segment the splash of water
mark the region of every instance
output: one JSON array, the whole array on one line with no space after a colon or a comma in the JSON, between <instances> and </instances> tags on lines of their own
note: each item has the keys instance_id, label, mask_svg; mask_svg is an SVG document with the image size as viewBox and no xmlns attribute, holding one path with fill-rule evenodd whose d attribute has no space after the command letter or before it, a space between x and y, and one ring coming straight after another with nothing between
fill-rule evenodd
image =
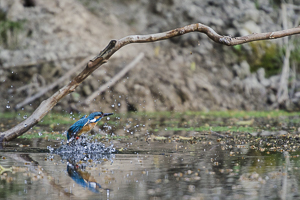
<instances>
[{"instance_id":1,"label":"splash of water","mask_svg":"<svg viewBox=\"0 0 300 200\"><path fill-rule=\"evenodd\" d=\"M89 161L89 162L93 161L94 164L100 163L104 160L108 160L112 162L115 156L114 154L116 150L113 146L113 144L106 146L103 143L95 141L91 141L90 138L82 137L78 140L74 141L74 143L68 144L62 144L59 148L55 149L50 146L46 148L49 149L50 153L50 157L53 157L54 154L59 155L60 155L63 162L65 160L69 162L76 163L80 161Z\"/></svg>"}]
</instances>

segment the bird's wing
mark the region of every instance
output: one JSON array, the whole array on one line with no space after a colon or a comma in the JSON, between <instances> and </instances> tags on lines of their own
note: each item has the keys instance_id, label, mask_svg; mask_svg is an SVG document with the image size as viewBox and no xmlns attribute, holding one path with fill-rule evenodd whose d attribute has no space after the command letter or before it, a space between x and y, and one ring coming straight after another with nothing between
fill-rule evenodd
<instances>
[{"instance_id":1,"label":"bird's wing","mask_svg":"<svg viewBox=\"0 0 300 200\"><path fill-rule=\"evenodd\" d=\"M85 124L88 123L89 120L86 118L81 118L81 119L74 123L68 130L68 132L71 137L75 135L76 135L76 133L80 131ZM70 139L69 137L68 139Z\"/></svg>"},{"instance_id":2,"label":"bird's wing","mask_svg":"<svg viewBox=\"0 0 300 200\"><path fill-rule=\"evenodd\" d=\"M83 119L87 117L87 115L85 115L81 118L79 119Z\"/></svg>"}]
</instances>

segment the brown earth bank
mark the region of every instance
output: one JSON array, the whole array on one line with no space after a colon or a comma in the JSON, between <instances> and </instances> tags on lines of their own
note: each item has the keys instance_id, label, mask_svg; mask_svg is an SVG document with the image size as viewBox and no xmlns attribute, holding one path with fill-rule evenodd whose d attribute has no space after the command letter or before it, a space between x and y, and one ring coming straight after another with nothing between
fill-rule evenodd
<instances>
[{"instance_id":1,"label":"brown earth bank","mask_svg":"<svg viewBox=\"0 0 300 200\"><path fill-rule=\"evenodd\" d=\"M87 57L91 59L113 39L119 39L128 35L157 33L199 22L209 26L222 35L240 36L255 33L282 30L282 9L279 2L256 0L251 1L235 0L214 1L210 0L201 1L185 0L152 1L118 0L111 1L97 0L19 0L5 1L1 0L0 21L0 85L1 99L0 112L11 111L19 103L57 81L83 59ZM284 57L285 47L283 39L271 41L260 41L233 47L222 46L211 41L205 34L192 33L165 41L143 44L131 44L118 51L106 64L97 70L72 93L60 101L54 109L60 111L76 111L87 112L97 110L120 112L135 111L152 111L221 110L243 109L248 110L264 110L281 108L293 111L299 110L300 86L296 71L299 66L299 57L295 52L299 51L299 36L289 37L289 43L292 47L290 62L291 67L288 85L289 98L277 104L277 95L280 84L280 75ZM115 84L109 87L88 104L83 102L102 85L109 82L117 73L142 52L145 54L142 60ZM295 1L287 6L288 27L299 26L299 9L300 1ZM40 102L50 96L61 87L69 82L72 78L67 78L44 95L17 110L33 111ZM78 69L71 77L80 72Z\"/></svg>"}]
</instances>

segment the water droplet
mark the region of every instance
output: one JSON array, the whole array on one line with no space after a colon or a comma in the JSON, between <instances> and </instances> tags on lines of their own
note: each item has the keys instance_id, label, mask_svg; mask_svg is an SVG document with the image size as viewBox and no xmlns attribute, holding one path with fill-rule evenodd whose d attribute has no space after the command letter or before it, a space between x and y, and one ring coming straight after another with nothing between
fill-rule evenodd
<instances>
[{"instance_id":1,"label":"water droplet","mask_svg":"<svg viewBox=\"0 0 300 200\"><path fill-rule=\"evenodd\" d=\"M8 105L5 107L8 109L11 107Z\"/></svg>"},{"instance_id":2,"label":"water droplet","mask_svg":"<svg viewBox=\"0 0 300 200\"><path fill-rule=\"evenodd\" d=\"M23 119L27 119L27 115L25 115L24 114Z\"/></svg>"},{"instance_id":3,"label":"water droplet","mask_svg":"<svg viewBox=\"0 0 300 200\"><path fill-rule=\"evenodd\" d=\"M118 103L119 108L121 105L121 103Z\"/></svg>"},{"instance_id":4,"label":"water droplet","mask_svg":"<svg viewBox=\"0 0 300 200\"><path fill-rule=\"evenodd\" d=\"M27 124L24 124L24 127L27 127Z\"/></svg>"},{"instance_id":5,"label":"water droplet","mask_svg":"<svg viewBox=\"0 0 300 200\"><path fill-rule=\"evenodd\" d=\"M38 132L38 135L40 136L44 135L40 132Z\"/></svg>"},{"instance_id":6,"label":"water droplet","mask_svg":"<svg viewBox=\"0 0 300 200\"><path fill-rule=\"evenodd\" d=\"M111 107L114 107L114 105L111 105Z\"/></svg>"}]
</instances>

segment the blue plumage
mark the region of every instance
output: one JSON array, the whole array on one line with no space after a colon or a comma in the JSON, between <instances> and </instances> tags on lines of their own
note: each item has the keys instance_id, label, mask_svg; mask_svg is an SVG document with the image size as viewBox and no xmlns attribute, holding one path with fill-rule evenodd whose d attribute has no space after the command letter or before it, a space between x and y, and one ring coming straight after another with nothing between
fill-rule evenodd
<instances>
[{"instance_id":1,"label":"blue plumage","mask_svg":"<svg viewBox=\"0 0 300 200\"><path fill-rule=\"evenodd\" d=\"M79 169L71 163L68 163L67 166L67 171L70 177L78 184L85 188L87 188L91 191L95 193L99 193L99 188L100 190L101 186L99 183L90 180L94 179L87 171L83 171Z\"/></svg>"},{"instance_id":2,"label":"blue plumage","mask_svg":"<svg viewBox=\"0 0 300 200\"><path fill-rule=\"evenodd\" d=\"M95 113L91 113L87 118L87 115L86 115L81 118L70 127L67 132L67 138L68 142L74 139L78 135L79 137L82 133L90 131L96 124L99 121L104 117L107 116L114 114L112 113L94 112Z\"/></svg>"},{"instance_id":3,"label":"blue plumage","mask_svg":"<svg viewBox=\"0 0 300 200\"><path fill-rule=\"evenodd\" d=\"M78 133L89 120L86 118L81 118L81 119L74 123L68 130L67 138L68 140L73 136L77 134L75 133Z\"/></svg>"}]
</instances>

